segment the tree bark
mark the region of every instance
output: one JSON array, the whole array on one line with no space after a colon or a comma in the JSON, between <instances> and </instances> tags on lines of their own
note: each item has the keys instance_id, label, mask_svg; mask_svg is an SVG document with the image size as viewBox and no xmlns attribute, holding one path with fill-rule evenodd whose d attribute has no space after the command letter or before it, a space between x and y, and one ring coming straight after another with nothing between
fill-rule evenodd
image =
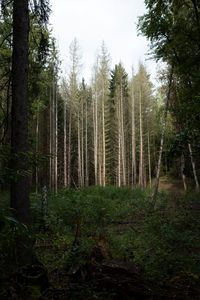
<instances>
[{"instance_id":1,"label":"tree bark","mask_svg":"<svg viewBox=\"0 0 200 300\"><path fill-rule=\"evenodd\" d=\"M121 122L120 118L121 120L120 107L120 102L118 99L118 185L120 188L121 184Z\"/></svg>"},{"instance_id":2,"label":"tree bark","mask_svg":"<svg viewBox=\"0 0 200 300\"><path fill-rule=\"evenodd\" d=\"M151 156L150 147L150 143L149 130L148 132L148 158L149 172L149 185L151 189Z\"/></svg>"},{"instance_id":3,"label":"tree bark","mask_svg":"<svg viewBox=\"0 0 200 300\"><path fill-rule=\"evenodd\" d=\"M66 134L66 100L64 91L63 89L63 102L64 102L63 104L64 108L63 106L64 112L64 121L63 119L64 124L63 128L64 132L63 142L64 144L64 148L63 146L64 152L63 154L64 158L63 156L64 164L64 173L63 171L64 179L64 186L66 189L67 185L67 156L66 158L67 152L67 148L66 141L67 143ZM64 85L63 88L64 89Z\"/></svg>"},{"instance_id":4,"label":"tree bark","mask_svg":"<svg viewBox=\"0 0 200 300\"><path fill-rule=\"evenodd\" d=\"M102 177L102 184L105 188L106 182L106 157L105 150L106 152L105 145L105 112L104 114L105 106L105 94L104 83L103 81L102 94L102 137L103 155L102 153L103 157L103 159L102 166L103 164Z\"/></svg>"},{"instance_id":5,"label":"tree bark","mask_svg":"<svg viewBox=\"0 0 200 300\"><path fill-rule=\"evenodd\" d=\"M15 0L13 10L13 44L12 67L12 121L11 143L13 162L17 165L13 165L14 169L24 172L28 170L26 154L28 150L28 45L29 25L28 0ZM21 222L30 223L29 210L29 180L27 175L25 176L18 176L17 179L12 181L11 188L11 205L16 211L16 217ZM24 153L23 157L20 157L20 152Z\"/></svg>"},{"instance_id":6,"label":"tree bark","mask_svg":"<svg viewBox=\"0 0 200 300\"><path fill-rule=\"evenodd\" d=\"M184 173L185 163L184 154L182 154L181 157L181 175L183 182L184 189L186 192L187 188L186 181L186 177Z\"/></svg>"},{"instance_id":7,"label":"tree bark","mask_svg":"<svg viewBox=\"0 0 200 300\"><path fill-rule=\"evenodd\" d=\"M69 189L71 186L71 130L72 114L72 106L70 102L70 106L69 111L70 109L69 116L69 121L68 136L68 175L67 173L68 178L67 183Z\"/></svg>"},{"instance_id":8,"label":"tree bark","mask_svg":"<svg viewBox=\"0 0 200 300\"><path fill-rule=\"evenodd\" d=\"M49 155L50 153L49 161L49 188L51 191L52 183L52 156L51 158L52 152L52 99L51 90L51 86L50 84L49 93L49 106L50 104L49 109Z\"/></svg>"},{"instance_id":9,"label":"tree bark","mask_svg":"<svg viewBox=\"0 0 200 300\"><path fill-rule=\"evenodd\" d=\"M78 110L78 118L77 122L78 134L77 133L78 141L78 187L80 190L81 186L81 149L80 134L80 114Z\"/></svg>"},{"instance_id":10,"label":"tree bark","mask_svg":"<svg viewBox=\"0 0 200 300\"><path fill-rule=\"evenodd\" d=\"M136 186L136 180L137 176L136 169L137 168L136 163L136 153L135 148L136 150L135 141L135 102L133 86L131 88L131 92L132 108L131 118L132 126L132 188ZM131 84L133 85L133 83Z\"/></svg>"},{"instance_id":11,"label":"tree bark","mask_svg":"<svg viewBox=\"0 0 200 300\"><path fill-rule=\"evenodd\" d=\"M88 113L87 109L88 111L87 103L87 99L86 97L86 102L85 119L85 182L86 188L89 184L89 180L88 165L88 123L87 125L88 119Z\"/></svg>"},{"instance_id":12,"label":"tree bark","mask_svg":"<svg viewBox=\"0 0 200 300\"><path fill-rule=\"evenodd\" d=\"M196 170L196 166L193 156L191 144L188 144L189 151L191 160L192 168L195 182L196 186L196 191L199 192L199 184L197 175Z\"/></svg>"},{"instance_id":13,"label":"tree bark","mask_svg":"<svg viewBox=\"0 0 200 300\"><path fill-rule=\"evenodd\" d=\"M122 170L123 186L126 186L126 164L125 147L124 130L124 111L123 98L122 83L122 79L121 77L120 92L120 101L121 119L121 147L122 165Z\"/></svg>"},{"instance_id":14,"label":"tree bark","mask_svg":"<svg viewBox=\"0 0 200 300\"><path fill-rule=\"evenodd\" d=\"M57 95L56 86L55 88L55 193L57 193L58 185L58 126L57 122L58 124L57 109Z\"/></svg>"},{"instance_id":15,"label":"tree bark","mask_svg":"<svg viewBox=\"0 0 200 300\"><path fill-rule=\"evenodd\" d=\"M95 175L95 185L99 184L98 183L98 103L96 87L95 85L95 95L94 112L94 159Z\"/></svg>"},{"instance_id":16,"label":"tree bark","mask_svg":"<svg viewBox=\"0 0 200 300\"><path fill-rule=\"evenodd\" d=\"M37 108L36 119L36 156L38 159L38 154L39 138L39 112ZM35 178L35 192L38 193L38 161L36 161Z\"/></svg>"},{"instance_id":17,"label":"tree bark","mask_svg":"<svg viewBox=\"0 0 200 300\"><path fill-rule=\"evenodd\" d=\"M54 192L55 190L55 85L54 80L53 78L52 89L52 157L52 165L51 163L52 168L51 172L52 176L51 181L51 186Z\"/></svg>"},{"instance_id":18,"label":"tree bark","mask_svg":"<svg viewBox=\"0 0 200 300\"><path fill-rule=\"evenodd\" d=\"M82 104L81 108L82 106L81 119L81 187L84 187L85 181L85 175L84 164L85 166L84 161L84 106L85 94L84 97L82 99Z\"/></svg>"},{"instance_id":19,"label":"tree bark","mask_svg":"<svg viewBox=\"0 0 200 300\"><path fill-rule=\"evenodd\" d=\"M143 170L143 166L144 168L143 161L143 138L142 121L142 107L141 100L142 102L141 95L141 90L140 88L139 101L139 114L140 130L140 154L139 171L139 180L140 188L143 189L144 185L143 178L144 180L143 175L144 177Z\"/></svg>"},{"instance_id":20,"label":"tree bark","mask_svg":"<svg viewBox=\"0 0 200 300\"><path fill-rule=\"evenodd\" d=\"M29 46L28 42L29 32L29 21L28 0L14 0L13 5L13 42L12 65L12 105L11 118L12 116L11 125L11 142L12 168L15 174L17 174L15 178L12 179L11 186L11 207L14 209L17 220L26 224L30 224L29 186L28 167L28 87L28 52ZM30 240L21 238L17 246L19 263L24 264L31 263L31 245Z\"/></svg>"}]
</instances>

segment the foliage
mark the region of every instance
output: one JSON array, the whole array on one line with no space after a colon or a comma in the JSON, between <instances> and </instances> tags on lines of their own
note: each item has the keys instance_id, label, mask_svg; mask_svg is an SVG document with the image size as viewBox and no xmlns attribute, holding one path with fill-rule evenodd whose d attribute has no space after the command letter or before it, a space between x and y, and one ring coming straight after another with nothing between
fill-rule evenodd
<instances>
[{"instance_id":1,"label":"foliage","mask_svg":"<svg viewBox=\"0 0 200 300\"><path fill-rule=\"evenodd\" d=\"M127 188L91 186L80 191L74 190L59 190L57 194L48 194L48 214L43 220L41 206L41 194L31 194L31 213L33 224L32 230L35 237L35 248L37 256L50 273L55 269L63 269L71 273L82 265L82 268L88 264L89 258L94 248L98 246L101 239L108 242L111 258L121 261L129 261L141 267L143 280L150 282L155 293L163 293L168 286L177 288L198 285L200 273L199 262L199 253L200 245L199 232L200 228L199 207L197 194L189 192L177 197L168 196L163 193L159 193L157 205L157 210L152 210L152 206L150 201L151 191L147 189L143 190L137 189L133 191ZM1 262L5 261L7 255L13 255L15 238L18 231L23 231L26 235L26 228L15 221L6 207L6 197L2 206L1 225ZM85 289L94 289L85 286L81 292ZM71 292L75 293L72 283Z\"/></svg>"},{"instance_id":2,"label":"foliage","mask_svg":"<svg viewBox=\"0 0 200 300\"><path fill-rule=\"evenodd\" d=\"M16 246L18 242L22 237L28 238L32 238L34 237L30 234L30 230L26 224L21 223L12 216L14 212L10 209L3 209L2 211L1 209L0 220L0 254L1 252L0 259L0 263L5 269L6 267L6 273L13 272L18 264L16 252L17 248ZM5 277L5 274L1 274L1 276ZM9 261L9 264L7 264L7 261Z\"/></svg>"},{"instance_id":3,"label":"foliage","mask_svg":"<svg viewBox=\"0 0 200 300\"><path fill-rule=\"evenodd\" d=\"M199 132L199 96L200 92L199 79L200 62L199 58L200 40L200 7L198 1L172 1L146 0L145 3L147 10L145 14L139 18L138 27L140 33L147 37L150 42L151 52L156 59L160 59L166 62L174 68L174 75L170 103L170 109L173 120L173 125L178 137L173 144L173 151L177 156L183 154L188 157L188 143L191 143L195 153L195 159L199 161L199 151L198 147L200 139Z\"/></svg>"}]
</instances>

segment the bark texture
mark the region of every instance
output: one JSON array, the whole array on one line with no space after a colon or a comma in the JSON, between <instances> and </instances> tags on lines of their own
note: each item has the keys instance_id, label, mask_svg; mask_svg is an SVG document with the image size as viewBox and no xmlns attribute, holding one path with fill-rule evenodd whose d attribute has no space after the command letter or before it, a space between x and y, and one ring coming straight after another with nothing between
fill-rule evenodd
<instances>
[{"instance_id":1,"label":"bark texture","mask_svg":"<svg viewBox=\"0 0 200 300\"><path fill-rule=\"evenodd\" d=\"M11 183L11 206L15 211L15 215L18 221L26 224L30 223L29 185L28 166L28 159L27 155L28 149L28 47L29 25L29 21L28 0L14 0L13 5L13 43L12 66L12 110L11 114L12 118L11 125L11 136L12 166L14 177ZM31 263L31 243L28 238L20 237L17 241L17 259L20 264L27 264Z\"/></svg>"},{"instance_id":2,"label":"bark texture","mask_svg":"<svg viewBox=\"0 0 200 300\"><path fill-rule=\"evenodd\" d=\"M12 160L12 167L14 171L18 171L18 174L11 184L11 205L15 210L17 219L21 222L30 223L29 208L29 179L27 175L27 171L28 167L27 162L28 140L28 46L29 24L28 0L15 0L13 6L13 44L12 67L12 113L11 136Z\"/></svg>"}]
</instances>

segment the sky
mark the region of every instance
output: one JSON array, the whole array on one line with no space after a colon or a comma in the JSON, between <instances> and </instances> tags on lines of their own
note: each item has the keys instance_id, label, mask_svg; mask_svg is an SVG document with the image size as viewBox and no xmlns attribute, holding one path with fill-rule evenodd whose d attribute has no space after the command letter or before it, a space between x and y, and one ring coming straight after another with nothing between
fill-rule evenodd
<instances>
[{"instance_id":1,"label":"sky","mask_svg":"<svg viewBox=\"0 0 200 300\"><path fill-rule=\"evenodd\" d=\"M52 27L54 37L56 38L64 73L67 72L69 57L69 46L75 37L78 41L80 47L82 70L81 75L89 83L95 58L101 47L102 41L104 41L111 58L111 67L114 68L114 65L122 62L127 73L131 75L133 66L135 72L137 72L139 61L142 61L146 66L148 73L151 74L151 80L156 85L156 64L153 60L149 60L149 56L147 54L149 50L146 38L142 36L138 36L136 26L138 16L145 14L145 6L143 0L50 0L52 12L50 19L50 23Z\"/></svg>"}]
</instances>

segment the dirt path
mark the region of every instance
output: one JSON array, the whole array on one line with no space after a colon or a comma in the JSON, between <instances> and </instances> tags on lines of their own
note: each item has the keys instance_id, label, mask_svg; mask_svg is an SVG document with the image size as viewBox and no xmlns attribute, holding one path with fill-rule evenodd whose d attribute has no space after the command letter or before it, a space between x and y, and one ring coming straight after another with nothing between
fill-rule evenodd
<instances>
[{"instance_id":1,"label":"dirt path","mask_svg":"<svg viewBox=\"0 0 200 300\"><path fill-rule=\"evenodd\" d=\"M182 180L178 178L173 178L167 175L160 178L159 186L159 190L161 191L165 191L167 193L182 193L184 190Z\"/></svg>"}]
</instances>

